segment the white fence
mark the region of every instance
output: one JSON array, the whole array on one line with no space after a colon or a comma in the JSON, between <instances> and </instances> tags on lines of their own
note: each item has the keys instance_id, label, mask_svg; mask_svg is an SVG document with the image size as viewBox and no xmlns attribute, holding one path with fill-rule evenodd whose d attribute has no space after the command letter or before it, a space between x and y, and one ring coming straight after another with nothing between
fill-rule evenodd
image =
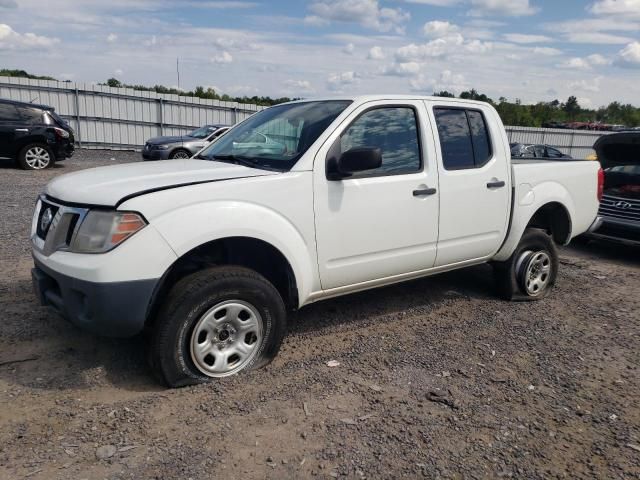
<instances>
[{"instance_id":1,"label":"white fence","mask_svg":"<svg viewBox=\"0 0 640 480\"><path fill-rule=\"evenodd\" d=\"M122 88L115 88L99 85L5 77L0 77L0 98L5 98L54 106L56 112L68 120L76 132L76 139L81 147L94 148L139 149L149 137L164 135L180 135L205 124L234 124L264 107L254 105L203 99ZM506 127L510 142L549 144L576 158L583 158L592 152L592 144L604 133L591 131L512 127Z\"/></svg>"},{"instance_id":2,"label":"white fence","mask_svg":"<svg viewBox=\"0 0 640 480\"><path fill-rule=\"evenodd\" d=\"M510 142L537 144L546 144L557 148L575 158L584 158L595 151L592 147L596 140L606 132L582 130L550 129L543 128L521 127L508 126L506 129Z\"/></svg>"},{"instance_id":3,"label":"white fence","mask_svg":"<svg viewBox=\"0 0 640 480\"><path fill-rule=\"evenodd\" d=\"M127 88L115 88L99 85L5 77L0 77L0 98L4 98L48 105L54 107L57 113L69 121L76 134L76 139L81 147L93 148L141 148L147 138L164 135L179 135L205 124L235 124L264 107L255 105L221 101L135 90Z\"/></svg>"}]
</instances>

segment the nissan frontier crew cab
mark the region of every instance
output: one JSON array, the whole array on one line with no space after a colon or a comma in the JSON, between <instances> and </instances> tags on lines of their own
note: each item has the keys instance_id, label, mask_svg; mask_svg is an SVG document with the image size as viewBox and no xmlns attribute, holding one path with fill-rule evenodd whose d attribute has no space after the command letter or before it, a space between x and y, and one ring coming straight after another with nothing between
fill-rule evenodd
<instances>
[{"instance_id":1,"label":"nissan frontier crew cab","mask_svg":"<svg viewBox=\"0 0 640 480\"><path fill-rule=\"evenodd\" d=\"M538 300L550 293L559 269L556 244L565 244L588 229L597 215L603 179L597 162L511 159L507 136L497 112L489 104L465 100L410 96L365 96L353 98L291 102L265 109L243 121L191 159L149 165L140 163L97 168L63 175L50 182L37 202L32 227L34 289L42 303L56 308L78 326L109 337L146 333L152 370L170 387L206 381L265 365L276 355L286 330L287 311L324 299L491 261L499 294L505 299Z\"/></svg>"}]
</instances>

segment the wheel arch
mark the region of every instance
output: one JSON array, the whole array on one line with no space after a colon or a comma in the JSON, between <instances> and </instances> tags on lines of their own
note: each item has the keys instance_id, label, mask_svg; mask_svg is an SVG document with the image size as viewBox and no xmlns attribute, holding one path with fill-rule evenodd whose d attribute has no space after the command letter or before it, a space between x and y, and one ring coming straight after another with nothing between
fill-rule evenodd
<instances>
[{"instance_id":1,"label":"wheel arch","mask_svg":"<svg viewBox=\"0 0 640 480\"><path fill-rule=\"evenodd\" d=\"M184 277L188 275L212 266L227 266L232 265L245 267L255 271L271 282L281 295L288 309L296 309L299 305L299 288L297 278L291 263L280 249L268 242L257 238L244 236L234 236L215 239L204 243L193 248L182 255L168 268L158 283L149 305L147 313L147 324L153 321L164 299L173 286Z\"/></svg>"},{"instance_id":2,"label":"wheel arch","mask_svg":"<svg viewBox=\"0 0 640 480\"><path fill-rule=\"evenodd\" d=\"M568 244L573 235L573 226L574 211L573 202L568 191L556 183L551 185L539 186L533 190L533 198L541 198L540 202L532 202L528 204L516 203L514 208L512 224L508 236L503 245L492 260L503 261L507 260L516 248L522 236L527 228L540 228L548 232L552 237L555 243L562 245Z\"/></svg>"}]
</instances>

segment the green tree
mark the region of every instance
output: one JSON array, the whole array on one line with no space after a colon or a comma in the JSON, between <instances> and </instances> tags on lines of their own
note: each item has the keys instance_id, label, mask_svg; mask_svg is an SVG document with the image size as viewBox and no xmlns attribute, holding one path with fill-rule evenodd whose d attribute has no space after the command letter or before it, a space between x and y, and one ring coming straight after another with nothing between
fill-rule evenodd
<instances>
[{"instance_id":1,"label":"green tree","mask_svg":"<svg viewBox=\"0 0 640 480\"><path fill-rule=\"evenodd\" d=\"M120 81L115 78L109 78L107 81L107 86L115 88L122 87L123 85Z\"/></svg>"},{"instance_id":2,"label":"green tree","mask_svg":"<svg viewBox=\"0 0 640 480\"><path fill-rule=\"evenodd\" d=\"M576 117L581 111L581 109L577 99L575 96L570 96L565 103L562 108L572 121L577 118Z\"/></svg>"}]
</instances>

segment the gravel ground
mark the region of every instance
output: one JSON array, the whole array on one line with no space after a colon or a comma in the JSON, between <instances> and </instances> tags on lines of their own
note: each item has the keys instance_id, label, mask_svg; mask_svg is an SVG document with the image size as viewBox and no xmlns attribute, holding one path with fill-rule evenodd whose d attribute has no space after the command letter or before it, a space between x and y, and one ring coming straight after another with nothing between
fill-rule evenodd
<instances>
[{"instance_id":1,"label":"gravel ground","mask_svg":"<svg viewBox=\"0 0 640 480\"><path fill-rule=\"evenodd\" d=\"M377 478L640 478L640 250L594 243L563 249L558 285L548 299L530 303L506 303L493 297L489 266L482 266L318 303L291 316L289 334L277 359L267 368L205 386L166 391L155 382L145 366L142 341L102 339L78 330L47 308L38 306L31 291L28 233L34 199L48 180L60 174L93 166L139 160L139 153L81 151L73 158L44 173L15 170L8 162L0 163L0 206L2 213L0 235L0 341L0 479L136 478ZM333 359L341 365L326 366Z\"/></svg>"}]
</instances>

